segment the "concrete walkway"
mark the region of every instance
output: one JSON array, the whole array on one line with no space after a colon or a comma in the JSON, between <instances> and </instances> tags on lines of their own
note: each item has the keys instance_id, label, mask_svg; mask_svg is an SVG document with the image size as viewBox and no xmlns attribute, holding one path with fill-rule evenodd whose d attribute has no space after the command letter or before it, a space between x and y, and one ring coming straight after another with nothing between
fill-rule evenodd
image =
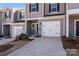
<instances>
[{"instance_id":1,"label":"concrete walkway","mask_svg":"<svg viewBox=\"0 0 79 59\"><path fill-rule=\"evenodd\" d=\"M14 38L0 38L1 40L0 41L0 45L2 45L12 41L16 39Z\"/></svg>"},{"instance_id":2,"label":"concrete walkway","mask_svg":"<svg viewBox=\"0 0 79 59\"><path fill-rule=\"evenodd\" d=\"M35 40L31 42L28 44L27 44L24 46L20 48L8 55L9 56L65 56L66 54L65 50L63 48L62 43L60 38L46 38L40 37L42 38L35 38Z\"/></svg>"}]
</instances>

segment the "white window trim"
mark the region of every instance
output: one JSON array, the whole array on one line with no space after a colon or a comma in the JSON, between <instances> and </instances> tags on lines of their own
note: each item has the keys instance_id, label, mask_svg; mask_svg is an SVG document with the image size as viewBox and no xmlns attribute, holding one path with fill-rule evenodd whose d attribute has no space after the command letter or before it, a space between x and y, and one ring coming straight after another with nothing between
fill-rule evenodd
<instances>
[{"instance_id":1,"label":"white window trim","mask_svg":"<svg viewBox=\"0 0 79 59\"><path fill-rule=\"evenodd\" d=\"M36 4L34 3L31 4L31 13L35 13L37 13L37 10L36 12L37 8ZM33 8L36 8L35 9L35 11L33 12L32 9ZM35 5L36 6L32 7L32 4L35 4Z\"/></svg>"},{"instance_id":2,"label":"white window trim","mask_svg":"<svg viewBox=\"0 0 79 59\"><path fill-rule=\"evenodd\" d=\"M5 11L7 17L8 15L8 17L4 19L7 19L5 20L10 19L9 14L10 11Z\"/></svg>"},{"instance_id":3,"label":"white window trim","mask_svg":"<svg viewBox=\"0 0 79 59\"><path fill-rule=\"evenodd\" d=\"M79 21L77 18L75 21L74 19L74 36L77 37L76 34L76 22ZM79 36L78 35L78 37L79 37Z\"/></svg>"},{"instance_id":4,"label":"white window trim","mask_svg":"<svg viewBox=\"0 0 79 59\"><path fill-rule=\"evenodd\" d=\"M53 12L54 13L58 12L57 9L57 5L57 3L52 3L54 4L56 4L56 6L54 7L52 7L52 4L51 5L51 14ZM56 8L56 11L52 11L52 8L53 8Z\"/></svg>"},{"instance_id":5,"label":"white window trim","mask_svg":"<svg viewBox=\"0 0 79 59\"><path fill-rule=\"evenodd\" d=\"M9 11L6 11L6 15L10 16L9 15Z\"/></svg>"}]
</instances>

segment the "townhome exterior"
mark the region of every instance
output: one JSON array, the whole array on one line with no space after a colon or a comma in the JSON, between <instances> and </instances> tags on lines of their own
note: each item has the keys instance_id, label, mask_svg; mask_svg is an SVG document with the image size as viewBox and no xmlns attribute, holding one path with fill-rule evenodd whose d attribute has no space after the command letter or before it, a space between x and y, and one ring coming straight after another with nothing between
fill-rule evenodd
<instances>
[{"instance_id":1,"label":"townhome exterior","mask_svg":"<svg viewBox=\"0 0 79 59\"><path fill-rule=\"evenodd\" d=\"M20 8L14 8L6 7L8 8L3 8L3 20L2 18L3 22L3 26L2 24L3 28L3 32L2 35L10 37L14 37L21 34L21 32L22 34L24 30L24 26L23 28L25 21L24 23L24 18L25 16L21 14L25 12L24 9Z\"/></svg>"},{"instance_id":2,"label":"townhome exterior","mask_svg":"<svg viewBox=\"0 0 79 59\"><path fill-rule=\"evenodd\" d=\"M13 12L12 8L10 8L6 7L8 8L3 8L3 35L6 36L11 36L11 31L12 33L11 29L11 27L13 20Z\"/></svg>"},{"instance_id":3,"label":"townhome exterior","mask_svg":"<svg viewBox=\"0 0 79 59\"><path fill-rule=\"evenodd\" d=\"M68 3L67 6L67 12L66 19L67 17L66 22L66 36L69 37L75 37L79 36L79 3Z\"/></svg>"},{"instance_id":4,"label":"townhome exterior","mask_svg":"<svg viewBox=\"0 0 79 59\"><path fill-rule=\"evenodd\" d=\"M70 37L74 36L73 37L79 36L79 25L78 23L79 19L78 21L79 17L79 3L26 3L28 4L24 4L26 5L25 9L23 8L9 8L11 7L7 8L9 7L5 8L1 8L0 11L0 23L1 21L0 26L0 36L2 32L2 35L7 36L15 37L16 36L22 34L20 33L25 33L29 35L30 36L47 36L52 37L54 36L59 37L63 36Z\"/></svg>"},{"instance_id":5,"label":"townhome exterior","mask_svg":"<svg viewBox=\"0 0 79 59\"><path fill-rule=\"evenodd\" d=\"M14 21L12 27L12 32L13 30L12 36L14 37L21 34L21 33L25 33L25 9L17 9L14 14Z\"/></svg>"},{"instance_id":6,"label":"townhome exterior","mask_svg":"<svg viewBox=\"0 0 79 59\"><path fill-rule=\"evenodd\" d=\"M51 37L55 36L58 37L66 35L65 34L65 25L66 11L66 4L64 3L51 3L53 4L49 3L36 3L32 4L28 3L27 5L26 3L26 11L27 9L26 16L26 33L30 35L31 36L53 36Z\"/></svg>"}]
</instances>

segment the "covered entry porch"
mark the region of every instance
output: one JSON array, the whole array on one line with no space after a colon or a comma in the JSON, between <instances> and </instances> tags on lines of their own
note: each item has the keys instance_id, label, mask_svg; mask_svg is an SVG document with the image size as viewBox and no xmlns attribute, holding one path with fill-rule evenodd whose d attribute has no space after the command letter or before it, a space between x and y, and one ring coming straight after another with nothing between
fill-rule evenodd
<instances>
[{"instance_id":1,"label":"covered entry porch","mask_svg":"<svg viewBox=\"0 0 79 59\"><path fill-rule=\"evenodd\" d=\"M60 37L64 35L65 35L65 15L60 15L62 16L53 16L47 17L37 18L27 19L26 22L26 33L31 36L38 36L49 37L47 36L52 37L56 37L54 36L59 37Z\"/></svg>"},{"instance_id":2,"label":"covered entry porch","mask_svg":"<svg viewBox=\"0 0 79 59\"><path fill-rule=\"evenodd\" d=\"M69 15L69 34L70 38L72 36L76 37L79 36L79 14L71 14L73 15Z\"/></svg>"},{"instance_id":3,"label":"covered entry porch","mask_svg":"<svg viewBox=\"0 0 79 59\"><path fill-rule=\"evenodd\" d=\"M36 36L41 36L41 23L37 20L27 20L27 25L26 23L27 27L27 33L29 36L33 36L38 37Z\"/></svg>"}]
</instances>

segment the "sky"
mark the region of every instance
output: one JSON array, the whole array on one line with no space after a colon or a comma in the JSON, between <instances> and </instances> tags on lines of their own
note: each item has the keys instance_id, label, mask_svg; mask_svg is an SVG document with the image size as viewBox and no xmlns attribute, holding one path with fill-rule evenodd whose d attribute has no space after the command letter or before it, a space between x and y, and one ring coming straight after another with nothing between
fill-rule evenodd
<instances>
[{"instance_id":1,"label":"sky","mask_svg":"<svg viewBox=\"0 0 79 59\"><path fill-rule=\"evenodd\" d=\"M25 4L23 3L0 3L0 8L7 7L18 8L24 8L25 6Z\"/></svg>"}]
</instances>

